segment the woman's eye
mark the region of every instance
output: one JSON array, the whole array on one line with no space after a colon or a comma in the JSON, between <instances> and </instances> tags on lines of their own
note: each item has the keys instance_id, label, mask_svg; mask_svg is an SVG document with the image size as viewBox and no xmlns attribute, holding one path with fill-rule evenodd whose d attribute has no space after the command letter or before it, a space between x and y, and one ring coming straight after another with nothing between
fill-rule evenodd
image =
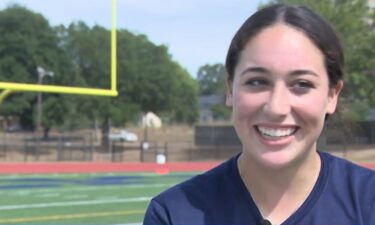
<instances>
[{"instance_id":1,"label":"woman's eye","mask_svg":"<svg viewBox=\"0 0 375 225\"><path fill-rule=\"evenodd\" d=\"M312 83L308 81L302 80L295 82L292 87L292 88L296 90L296 91L303 92L309 91L310 89L314 87Z\"/></svg>"},{"instance_id":2,"label":"woman's eye","mask_svg":"<svg viewBox=\"0 0 375 225\"><path fill-rule=\"evenodd\" d=\"M264 79L251 79L247 81L246 84L247 85L254 87L262 87L267 85L270 83L266 80Z\"/></svg>"}]
</instances>

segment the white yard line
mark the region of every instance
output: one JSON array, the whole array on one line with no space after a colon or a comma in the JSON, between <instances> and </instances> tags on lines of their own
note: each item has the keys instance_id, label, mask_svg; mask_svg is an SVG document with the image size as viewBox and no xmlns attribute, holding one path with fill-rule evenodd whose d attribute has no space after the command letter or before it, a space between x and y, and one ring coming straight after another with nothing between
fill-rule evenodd
<instances>
[{"instance_id":1,"label":"white yard line","mask_svg":"<svg viewBox=\"0 0 375 225\"><path fill-rule=\"evenodd\" d=\"M37 208L58 207L63 206L67 206L88 205L101 204L118 203L139 202L150 201L152 197L139 197L135 198L131 198L117 199L97 200L80 201L62 202L43 203L37 204L32 204L16 205L0 206L0 210L9 210L20 209Z\"/></svg>"},{"instance_id":2,"label":"white yard line","mask_svg":"<svg viewBox=\"0 0 375 225\"><path fill-rule=\"evenodd\" d=\"M142 184L118 185L100 186L78 187L71 187L73 188L64 187L63 189L55 188L30 189L26 190L4 190L0 191L0 196L1 194L12 195L29 195L41 192L43 193L50 192L56 193L57 192L61 193L65 192L80 191L87 191L94 190L92 191L101 190L125 189L129 189L150 188L165 187L169 187L175 184L164 184L160 183L162 184Z\"/></svg>"},{"instance_id":3,"label":"white yard line","mask_svg":"<svg viewBox=\"0 0 375 225\"><path fill-rule=\"evenodd\" d=\"M58 197L62 194L59 193L49 192L47 193L43 193L35 195L35 197L44 198Z\"/></svg>"},{"instance_id":4,"label":"white yard line","mask_svg":"<svg viewBox=\"0 0 375 225\"><path fill-rule=\"evenodd\" d=\"M63 197L66 199L81 199L88 198L88 195L84 194L84 195L77 194L75 195L70 195Z\"/></svg>"},{"instance_id":5,"label":"white yard line","mask_svg":"<svg viewBox=\"0 0 375 225\"><path fill-rule=\"evenodd\" d=\"M99 196L101 197L97 197L96 200L110 200L117 199L120 197L116 196Z\"/></svg>"},{"instance_id":6,"label":"white yard line","mask_svg":"<svg viewBox=\"0 0 375 225\"><path fill-rule=\"evenodd\" d=\"M142 223L130 223L128 224L114 224L117 225L142 225Z\"/></svg>"},{"instance_id":7,"label":"white yard line","mask_svg":"<svg viewBox=\"0 0 375 225\"><path fill-rule=\"evenodd\" d=\"M0 180L4 179L21 178L35 178L35 177L40 178L44 178L55 177L53 178L60 177L75 177L80 176L84 177L99 176L130 176L128 177L135 176L143 176L150 177L161 176L161 175L154 173L151 172L147 173L148 172L142 173L137 173L132 174L132 172L128 172L130 173L86 173L88 174L82 173L69 173L65 174L63 173L43 174L10 174L12 175L4 174L0 174ZM183 172L183 174L190 174L187 172ZM178 175L178 172L174 173ZM196 173L191 173L194 174Z\"/></svg>"},{"instance_id":8,"label":"white yard line","mask_svg":"<svg viewBox=\"0 0 375 225\"><path fill-rule=\"evenodd\" d=\"M22 196L27 196L31 194L31 190L18 190L14 192L9 192L5 195L9 195ZM4 192L5 194L5 191L1 191L0 193Z\"/></svg>"}]
</instances>

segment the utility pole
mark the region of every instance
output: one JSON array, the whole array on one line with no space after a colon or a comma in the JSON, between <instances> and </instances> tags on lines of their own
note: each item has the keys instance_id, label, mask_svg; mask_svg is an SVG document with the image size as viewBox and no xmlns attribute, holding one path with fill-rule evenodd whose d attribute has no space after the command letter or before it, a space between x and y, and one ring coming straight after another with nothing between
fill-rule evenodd
<instances>
[{"instance_id":1,"label":"utility pole","mask_svg":"<svg viewBox=\"0 0 375 225\"><path fill-rule=\"evenodd\" d=\"M38 92L37 101L37 131L41 131L42 129L42 123L41 125L42 117L42 93L40 92ZM51 77L55 74L51 71L47 71L43 68L39 66L37 67L38 79L38 84L41 85L44 77L47 75L51 76Z\"/></svg>"}]
</instances>

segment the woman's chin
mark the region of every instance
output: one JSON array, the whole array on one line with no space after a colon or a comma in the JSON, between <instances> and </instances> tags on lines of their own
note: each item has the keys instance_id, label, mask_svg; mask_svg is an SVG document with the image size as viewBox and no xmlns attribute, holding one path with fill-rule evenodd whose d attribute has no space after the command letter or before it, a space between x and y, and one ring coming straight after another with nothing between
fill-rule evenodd
<instances>
[{"instance_id":1,"label":"woman's chin","mask_svg":"<svg viewBox=\"0 0 375 225\"><path fill-rule=\"evenodd\" d=\"M260 160L263 165L269 168L278 169L282 168L287 167L292 164L294 158L291 154L286 152L281 151L279 152L270 152L262 153L260 156Z\"/></svg>"}]
</instances>

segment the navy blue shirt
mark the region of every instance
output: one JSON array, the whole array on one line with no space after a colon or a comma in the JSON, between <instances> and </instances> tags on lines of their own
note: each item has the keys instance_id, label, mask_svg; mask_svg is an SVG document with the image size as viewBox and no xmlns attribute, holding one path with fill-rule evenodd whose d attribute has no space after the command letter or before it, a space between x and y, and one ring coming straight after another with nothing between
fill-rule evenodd
<instances>
[{"instance_id":1,"label":"navy blue shirt","mask_svg":"<svg viewBox=\"0 0 375 225\"><path fill-rule=\"evenodd\" d=\"M238 155L207 172L192 178L165 191L151 200L144 219L144 225L164 224L255 224L260 224L263 219L256 205L241 178L236 163ZM302 205L288 218L281 224L316 225L375 224L375 172L369 169L363 168L343 159L325 153L319 152L322 164L318 179L312 191Z\"/></svg>"}]
</instances>

